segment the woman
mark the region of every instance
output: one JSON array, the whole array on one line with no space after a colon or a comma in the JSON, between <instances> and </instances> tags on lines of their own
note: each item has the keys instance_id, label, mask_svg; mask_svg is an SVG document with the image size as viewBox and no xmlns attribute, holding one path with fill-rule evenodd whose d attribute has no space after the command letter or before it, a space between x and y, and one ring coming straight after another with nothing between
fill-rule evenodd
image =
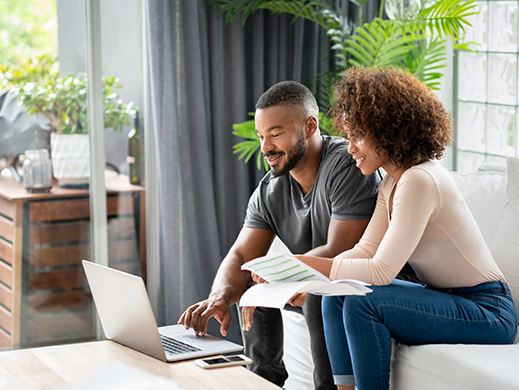
<instances>
[{"instance_id":1,"label":"woman","mask_svg":"<svg viewBox=\"0 0 519 390\"><path fill-rule=\"evenodd\" d=\"M353 248L331 259L308 256L297 256L303 261L332 279L354 278L373 284L373 292L363 297L326 297L323 301L323 313L326 341L335 381L339 389L353 389L355 385L360 390L388 389L391 352L391 338L408 345L440 343L501 344L513 343L517 329L517 318L509 289L478 228L449 173L435 159L442 157L446 145L451 140L452 128L449 116L432 91L407 72L394 69L350 69L337 86L334 117L337 128L343 129L350 142L348 150L365 176L382 167L387 173L381 186L374 214L360 242ZM423 285L393 280L406 263L411 264Z\"/></svg>"}]
</instances>

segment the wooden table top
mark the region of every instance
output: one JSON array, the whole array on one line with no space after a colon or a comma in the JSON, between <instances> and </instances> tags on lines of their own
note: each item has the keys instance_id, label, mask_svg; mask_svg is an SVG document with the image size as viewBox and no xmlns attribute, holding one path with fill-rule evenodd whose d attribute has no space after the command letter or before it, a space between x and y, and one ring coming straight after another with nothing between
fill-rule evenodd
<instances>
[{"instance_id":1,"label":"wooden table top","mask_svg":"<svg viewBox=\"0 0 519 390\"><path fill-rule=\"evenodd\" d=\"M0 389L58 389L68 385L67 389L79 388L84 389L81 384L87 381L101 369L116 363L121 364L135 370L143 371L148 375L152 375L160 381L170 381L177 384L179 389L251 390L274 389L280 389L278 387L251 372L243 367L230 367L214 369L203 369L199 367L192 361L169 363L163 362L113 342L105 340L92 342L0 352Z\"/></svg>"},{"instance_id":2,"label":"wooden table top","mask_svg":"<svg viewBox=\"0 0 519 390\"><path fill-rule=\"evenodd\" d=\"M62 188L55 185L51 188L50 192L44 193L30 193L25 190L23 183L19 183L10 177L0 175L0 197L10 200L25 199L50 199L58 197L63 198L70 197L89 196L89 189L80 189ZM105 176L106 190L108 193L121 192L140 192L144 191L144 187L130 184L128 176L122 174L118 174L112 171L106 171Z\"/></svg>"}]
</instances>

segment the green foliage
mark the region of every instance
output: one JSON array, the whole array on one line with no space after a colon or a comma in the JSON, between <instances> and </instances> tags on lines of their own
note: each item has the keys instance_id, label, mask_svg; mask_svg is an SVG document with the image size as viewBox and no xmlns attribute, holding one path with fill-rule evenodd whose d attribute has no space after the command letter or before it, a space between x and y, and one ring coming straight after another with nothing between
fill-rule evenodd
<instances>
[{"instance_id":1,"label":"green foliage","mask_svg":"<svg viewBox=\"0 0 519 390\"><path fill-rule=\"evenodd\" d=\"M87 112L87 79L85 74L76 74L60 75L54 61L45 56L29 60L21 65L9 67L5 66L0 67L0 84L4 87L12 87L16 92L22 104L30 114L43 114L49 121L54 130L59 133L70 134L83 134L88 133ZM120 98L118 91L122 86L116 77L104 77L103 83L104 124L106 128L112 128L120 131L124 125L130 124L135 114L135 109L132 103L124 103Z\"/></svg>"},{"instance_id":2,"label":"green foliage","mask_svg":"<svg viewBox=\"0 0 519 390\"><path fill-rule=\"evenodd\" d=\"M440 86L440 80L443 75L442 71L446 60L445 49L445 44L443 40L438 38L435 38L430 40L423 40L416 42L415 46L409 52L404 59L404 65L403 67L409 70L431 88L431 89L438 90Z\"/></svg>"},{"instance_id":3,"label":"green foliage","mask_svg":"<svg viewBox=\"0 0 519 390\"><path fill-rule=\"evenodd\" d=\"M406 23L405 27L405 31L412 33L419 33L424 36L428 34L431 36L437 36L442 39L449 35L454 41L460 38L465 31L465 27L469 25L468 18L469 16L477 14L476 8L477 4L476 0L438 0L428 7L421 9L417 17L413 20Z\"/></svg>"},{"instance_id":4,"label":"green foliage","mask_svg":"<svg viewBox=\"0 0 519 390\"><path fill-rule=\"evenodd\" d=\"M445 65L445 36L456 40L463 34L465 26L469 24L467 18L475 13L475 0L440 0L421 10L415 19L403 21L385 20L376 18L371 22L357 28L356 33L347 40L346 50L350 56L348 62L350 66L363 67L391 66L407 69L432 89L439 89L440 83ZM459 44L458 49L467 49L469 45Z\"/></svg>"},{"instance_id":5,"label":"green foliage","mask_svg":"<svg viewBox=\"0 0 519 390\"><path fill-rule=\"evenodd\" d=\"M256 153L256 165L258 170L260 170L262 165L267 172L269 167L266 161L259 150L260 148L260 142L257 136L254 120L252 119L244 122L237 123L232 126L233 134L243 139L243 140L233 146L233 153L238 155L238 159L248 162ZM249 113L249 117L254 117L254 113Z\"/></svg>"},{"instance_id":6,"label":"green foliage","mask_svg":"<svg viewBox=\"0 0 519 390\"><path fill-rule=\"evenodd\" d=\"M40 55L42 56L32 57L25 61L15 66L11 65L0 64L0 89L4 89L12 87L18 84L33 81L37 81L48 78L58 76L58 68L54 57L47 55Z\"/></svg>"},{"instance_id":7,"label":"green foliage","mask_svg":"<svg viewBox=\"0 0 519 390\"><path fill-rule=\"evenodd\" d=\"M371 22L364 25L356 29L356 34L349 38L346 43L346 51L350 56L348 63L352 66L359 67L382 67L399 65L405 55L408 54L414 45L414 39L409 36L401 36L401 29L391 21L376 18Z\"/></svg>"},{"instance_id":8,"label":"green foliage","mask_svg":"<svg viewBox=\"0 0 519 390\"><path fill-rule=\"evenodd\" d=\"M345 16L337 14L325 0L287 0L283 1L247 0L209 0L224 13L228 22L240 15L243 24L255 10L262 9L278 14L284 13L308 20L321 26L329 37L335 56L336 69L343 70L351 66L358 67L396 67L408 70L433 90L439 89L444 67L446 66L445 43L447 37L453 39L456 50L472 50L469 42L459 42L465 31L465 27L469 25L468 18L476 13L476 0L437 0L426 6L422 0L422 7L416 16L408 20L385 20L377 17L353 30ZM247 143L239 147L239 158L249 160L254 154L253 146L259 147L259 143L253 143L253 138L246 138ZM358 8L359 20L362 20L362 12L367 0L351 0ZM322 126L327 122L324 116L320 121ZM378 14L382 15L382 8Z\"/></svg>"},{"instance_id":9,"label":"green foliage","mask_svg":"<svg viewBox=\"0 0 519 390\"><path fill-rule=\"evenodd\" d=\"M49 55L55 57L57 53L57 17L56 0L0 0L0 64L7 65L14 65L19 64L28 58L35 57L44 53Z\"/></svg>"}]
</instances>

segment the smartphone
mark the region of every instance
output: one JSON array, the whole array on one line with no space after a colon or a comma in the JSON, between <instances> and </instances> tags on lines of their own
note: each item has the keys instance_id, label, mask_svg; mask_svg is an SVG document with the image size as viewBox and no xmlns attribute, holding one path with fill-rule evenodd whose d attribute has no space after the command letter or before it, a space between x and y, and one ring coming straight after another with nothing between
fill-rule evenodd
<instances>
[{"instance_id":1,"label":"smartphone","mask_svg":"<svg viewBox=\"0 0 519 390\"><path fill-rule=\"evenodd\" d=\"M233 366L242 365L247 365L252 363L251 359L242 354L238 355L230 355L226 356L220 355L207 358L201 359L196 360L195 363L199 366L205 369Z\"/></svg>"}]
</instances>

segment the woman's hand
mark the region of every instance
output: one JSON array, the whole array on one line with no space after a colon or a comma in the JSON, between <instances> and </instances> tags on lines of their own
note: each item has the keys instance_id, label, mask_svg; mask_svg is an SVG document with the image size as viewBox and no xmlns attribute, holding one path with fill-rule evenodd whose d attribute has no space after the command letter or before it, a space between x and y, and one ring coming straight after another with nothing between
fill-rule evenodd
<instances>
[{"instance_id":1,"label":"woman's hand","mask_svg":"<svg viewBox=\"0 0 519 390\"><path fill-rule=\"evenodd\" d=\"M251 277L254 282L258 284L260 284L269 283L264 279L262 278L258 275L253 272L251 272Z\"/></svg>"},{"instance_id":2,"label":"woman's hand","mask_svg":"<svg viewBox=\"0 0 519 390\"><path fill-rule=\"evenodd\" d=\"M287 303L294 307L302 307L306 301L308 297L308 293L304 292L302 293L298 293L293 296Z\"/></svg>"},{"instance_id":3,"label":"woman's hand","mask_svg":"<svg viewBox=\"0 0 519 390\"><path fill-rule=\"evenodd\" d=\"M331 269L333 262L333 258L329 258L321 257L310 255L295 255L296 258L305 264L309 266L322 274L327 277L329 277Z\"/></svg>"}]
</instances>

